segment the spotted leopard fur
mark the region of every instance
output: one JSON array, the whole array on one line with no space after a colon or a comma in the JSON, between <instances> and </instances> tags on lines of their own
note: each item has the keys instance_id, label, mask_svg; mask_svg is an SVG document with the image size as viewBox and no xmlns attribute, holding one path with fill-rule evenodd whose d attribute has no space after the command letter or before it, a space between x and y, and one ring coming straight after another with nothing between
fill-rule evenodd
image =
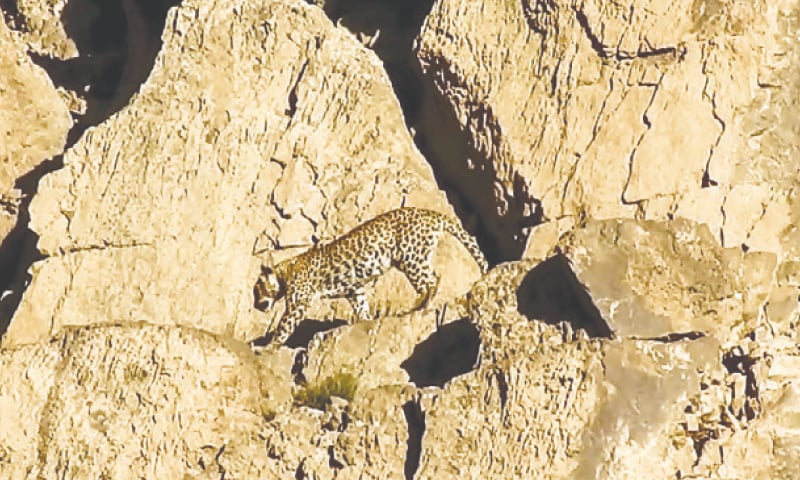
<instances>
[{"instance_id":1,"label":"spotted leopard fur","mask_svg":"<svg viewBox=\"0 0 800 480\"><path fill-rule=\"evenodd\" d=\"M254 288L255 308L265 312L280 298L286 297L286 310L273 336L273 342L284 343L299 322L304 319L306 307L318 298L345 298L350 302L358 320L371 319L370 308L366 299L365 286L393 266L405 274L418 296L411 311L425 307L438 289L439 278L432 266L432 256L443 232L449 233L464 245L479 265L482 273L487 271L488 265L475 240L456 222L440 213L426 209L406 207L384 213L362 224L330 243L319 245L297 256L284 261L273 267L264 266Z\"/></svg>"}]
</instances>

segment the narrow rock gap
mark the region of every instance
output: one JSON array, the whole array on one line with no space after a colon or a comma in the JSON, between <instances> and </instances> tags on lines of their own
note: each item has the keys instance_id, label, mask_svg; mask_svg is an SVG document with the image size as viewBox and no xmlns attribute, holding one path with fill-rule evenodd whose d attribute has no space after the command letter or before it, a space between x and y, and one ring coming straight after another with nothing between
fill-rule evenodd
<instances>
[{"instance_id":1,"label":"narrow rock gap","mask_svg":"<svg viewBox=\"0 0 800 480\"><path fill-rule=\"evenodd\" d=\"M631 340L648 341L662 343L671 343L682 342L688 340L690 341L702 338L706 336L705 332L697 331L687 331L685 332L674 332L663 335L651 337L627 336L622 338Z\"/></svg>"},{"instance_id":2,"label":"narrow rock gap","mask_svg":"<svg viewBox=\"0 0 800 480\"><path fill-rule=\"evenodd\" d=\"M417 401L408 401L403 406L403 410L408 426L408 433L406 459L404 465L404 475L406 480L413 480L419 466L422 450L422 440L426 429L425 418L425 414Z\"/></svg>"},{"instance_id":3,"label":"narrow rock gap","mask_svg":"<svg viewBox=\"0 0 800 480\"><path fill-rule=\"evenodd\" d=\"M325 332L347 324L346 320L340 319L324 320L306 319L299 323L285 343L285 346L292 349L303 348L308 348L309 343L316 334Z\"/></svg>"},{"instance_id":4,"label":"narrow rock gap","mask_svg":"<svg viewBox=\"0 0 800 480\"><path fill-rule=\"evenodd\" d=\"M450 106L436 90L431 80L424 75L413 48L414 41L433 5L433 0L419 0L404 2L389 0L305 0L321 7L332 21L342 25L363 38L378 35L371 47L383 62L404 114L408 128L415 132L414 139L418 148L431 166L440 189L445 192L450 203L468 231L475 235L489 262L493 264L520 258L523 252L529 228L541 222L542 215L537 200L532 198L526 190L524 179L517 175L510 176L511 187L505 187L500 184L492 162L473 145L469 135L462 128Z\"/></svg>"},{"instance_id":5,"label":"narrow rock gap","mask_svg":"<svg viewBox=\"0 0 800 480\"><path fill-rule=\"evenodd\" d=\"M52 159L46 160L30 171L16 180L14 187L21 192L21 200L18 208L16 223L12 229L0 244L0 292L4 292L0 300L0 338L4 335L10 324L11 319L21 300L24 289L30 281L28 270L33 263L44 258L37 248L38 235L29 229L28 225L30 220L29 207L33 197L38 189L39 182L44 175L62 167L63 163L62 155L58 155Z\"/></svg>"},{"instance_id":6,"label":"narrow rock gap","mask_svg":"<svg viewBox=\"0 0 800 480\"><path fill-rule=\"evenodd\" d=\"M531 195L524 177L512 171L504 183L492 160L480 151L469 134L463 129L448 101L428 83L424 83L424 91L426 96L425 109L416 127L415 143L430 164L439 185L467 228L475 235L490 264L494 265L520 259L524 250L530 228L541 223L544 215L540 201ZM496 131L492 138L500 138L499 128L492 124L494 115L487 107L486 111L474 111L472 117L490 119L490 123L475 129Z\"/></svg>"},{"instance_id":7,"label":"narrow rock gap","mask_svg":"<svg viewBox=\"0 0 800 480\"><path fill-rule=\"evenodd\" d=\"M80 55L76 58L65 60L50 58L30 52L31 59L48 73L55 86L69 90L85 102L85 111L81 113L73 112L74 124L68 134L64 150L71 148L87 128L101 123L125 106L149 75L162 44L161 37L168 9L179 4L179 0L160 0L155 2L146 0L71 0L64 9L61 19L66 33L75 43ZM38 236L28 228L30 218L29 207L42 177L63 167L63 154L44 161L15 181L15 188L22 192L14 229L0 242L0 292L5 292L0 299L0 336L4 334L21 300L22 294L31 276L26 272L34 262L43 258L36 248ZM9 26L20 31L27 31L26 19L19 11L15 0L0 0L0 7Z\"/></svg>"},{"instance_id":8,"label":"narrow rock gap","mask_svg":"<svg viewBox=\"0 0 800 480\"><path fill-rule=\"evenodd\" d=\"M295 355L295 359L290 372L293 376L293 380L295 384L301 386L306 385L307 380L304 374L304 370L306 366L308 359L307 351L304 349L299 349Z\"/></svg>"},{"instance_id":9,"label":"narrow rock gap","mask_svg":"<svg viewBox=\"0 0 800 480\"><path fill-rule=\"evenodd\" d=\"M307 349L311 341L316 334L323 333L348 324L347 320L339 319L323 320L309 319L305 319L298 324L284 344L284 346L293 349ZM271 344L274 332L270 332L253 340L251 343L255 346L265 347Z\"/></svg>"},{"instance_id":10,"label":"narrow rock gap","mask_svg":"<svg viewBox=\"0 0 800 480\"><path fill-rule=\"evenodd\" d=\"M345 467L341 462L336 459L335 454L334 445L329 445L328 450L329 463L328 465L331 469L335 470L339 470Z\"/></svg>"}]
</instances>

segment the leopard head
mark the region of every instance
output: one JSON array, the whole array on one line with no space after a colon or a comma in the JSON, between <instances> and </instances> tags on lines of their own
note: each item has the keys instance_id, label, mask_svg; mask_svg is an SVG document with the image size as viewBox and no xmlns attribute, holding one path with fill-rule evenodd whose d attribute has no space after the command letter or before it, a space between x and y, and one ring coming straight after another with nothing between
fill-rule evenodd
<instances>
[{"instance_id":1,"label":"leopard head","mask_svg":"<svg viewBox=\"0 0 800 480\"><path fill-rule=\"evenodd\" d=\"M285 295L285 287L279 279L273 268L268 266L262 265L261 269L261 273L257 280L253 290L254 296L254 307L260 311L264 312L271 308L277 301Z\"/></svg>"}]
</instances>

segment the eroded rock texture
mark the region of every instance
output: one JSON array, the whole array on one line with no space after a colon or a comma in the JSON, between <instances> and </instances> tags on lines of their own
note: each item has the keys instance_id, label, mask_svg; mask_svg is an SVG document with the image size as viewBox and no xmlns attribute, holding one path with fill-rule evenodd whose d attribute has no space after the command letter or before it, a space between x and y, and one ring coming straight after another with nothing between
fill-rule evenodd
<instances>
[{"instance_id":1,"label":"eroded rock texture","mask_svg":"<svg viewBox=\"0 0 800 480\"><path fill-rule=\"evenodd\" d=\"M329 240L380 212L406 204L446 209L443 195L435 188L430 170L414 148L385 75L374 56L348 34L334 28L318 9L300 4L275 2L210 8L189 2L170 12L163 46L152 74L128 107L84 136L64 157L65 168L45 178L31 207L31 227L39 236L38 249L48 258L33 265L33 277L16 314L26 319L24 329L13 323L4 341L8 344L45 338L64 325L86 324L105 319L191 325L245 339L256 338L272 327L253 307L252 288L263 252ZM298 252L296 248L273 255L275 262Z\"/></svg>"},{"instance_id":2,"label":"eroded rock texture","mask_svg":"<svg viewBox=\"0 0 800 480\"><path fill-rule=\"evenodd\" d=\"M43 70L37 67L25 53L25 45L20 34L12 30L4 23L0 22L0 117L0 290L5 290L12 282L17 271L17 263L24 249L25 236L23 230L27 221L26 208L35 189L35 169L44 162L62 151L71 125L71 120L65 103ZM0 314L0 328L5 329L7 314Z\"/></svg>"},{"instance_id":3,"label":"eroded rock texture","mask_svg":"<svg viewBox=\"0 0 800 480\"><path fill-rule=\"evenodd\" d=\"M540 202L544 220L567 216L663 218L679 216L706 223L724 246L740 246L797 256L796 203L798 126L796 121L799 45L792 39L797 30L796 2L686 1L682 2L526 1L521 2L446 0L436 3L422 30L418 55L426 73L456 116L474 148L472 158L444 165L463 191L480 190L495 200L475 203L502 247L519 252L536 202Z\"/></svg>"},{"instance_id":4,"label":"eroded rock texture","mask_svg":"<svg viewBox=\"0 0 800 480\"><path fill-rule=\"evenodd\" d=\"M258 439L275 403L280 397L280 389L261 382L272 378L261 371L255 355L244 344L216 338L208 333L185 329L133 324L95 328L67 329L50 341L3 351L2 387L0 391L3 429L0 433L3 457L0 467L3 478L80 478L104 476L110 478L132 478L132 472L159 477L218 475L224 470L237 477L254 477L264 473L270 461Z\"/></svg>"},{"instance_id":5,"label":"eroded rock texture","mask_svg":"<svg viewBox=\"0 0 800 480\"><path fill-rule=\"evenodd\" d=\"M224 2L188 0L164 13L173 3L130 0L91 5L81 22L74 21L85 1L42 2L25 0L6 13L0 41L0 119L4 119L2 202L23 212L16 224L33 256L24 257L11 294L0 297L1 310L14 313L0 352L0 478L314 478L318 479L541 478L798 478L800 264L797 248L797 4L792 2L620 2L442 0L432 5L413 52L409 32L424 8L382 10L353 0ZM400 272L390 271L368 289L376 320L354 323L347 301L319 301L284 346L245 344L274 328L284 303L263 314L254 309L252 289L262 263L285 259L316 243L328 241L377 214L406 204L452 213L451 200L494 261L509 260L482 276L466 251L450 238L442 242L433 264L442 279L439 293L425 310L403 315L416 296ZM401 86L403 58L416 54L428 83L415 90ZM121 29L110 45L98 47L96 25L112 18ZM32 179L23 205L13 191L20 177ZM378 45L380 21L394 27ZM79 120L72 131L68 111Z\"/></svg>"}]
</instances>

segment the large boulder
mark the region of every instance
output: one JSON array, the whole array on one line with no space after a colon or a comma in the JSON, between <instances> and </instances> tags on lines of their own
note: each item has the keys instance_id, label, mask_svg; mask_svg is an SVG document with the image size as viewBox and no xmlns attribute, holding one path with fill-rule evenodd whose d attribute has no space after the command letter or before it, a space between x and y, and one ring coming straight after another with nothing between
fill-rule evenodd
<instances>
[{"instance_id":1,"label":"large boulder","mask_svg":"<svg viewBox=\"0 0 800 480\"><path fill-rule=\"evenodd\" d=\"M537 221L570 217L666 219L679 216L706 223L723 246L745 246L791 258L798 256L798 231L794 226L800 214L796 193L799 135L797 90L800 49L793 32L796 6L791 2L684 1L659 4L639 1L617 2L562 0L491 1L447 0L436 2L420 35L417 57L472 147L469 158L457 157L438 166L456 190L485 194L473 202L505 260L521 253L527 229ZM448 134L434 120L424 130Z\"/></svg>"},{"instance_id":2,"label":"large boulder","mask_svg":"<svg viewBox=\"0 0 800 480\"><path fill-rule=\"evenodd\" d=\"M0 350L2 368L0 450L0 474L4 478L84 478L88 477L137 478L144 474L171 479L188 473L193 476L225 471L234 476L257 478L273 463L257 439L280 402L290 398L279 379L263 372L255 355L245 345L191 329L133 324L91 328L68 328L48 342Z\"/></svg>"},{"instance_id":3,"label":"large boulder","mask_svg":"<svg viewBox=\"0 0 800 480\"><path fill-rule=\"evenodd\" d=\"M45 177L31 207L30 228L39 235L38 247L45 258L31 266L32 277L4 341L6 345L46 339L64 325L91 324L99 319L190 325L242 339L252 339L273 328L279 308L265 316L254 309L252 288L262 262L282 260L319 241L327 241L379 213L406 204L448 211L449 207L406 130L398 104L377 58L346 31L336 28L318 9L299 2L260 2L228 8L210 8L200 0L170 11L163 37L164 44L148 80L127 107L87 133L64 156L65 168ZM397 303L410 305L414 294L401 276L376 287L376 299L399 298ZM465 253L457 248L444 247L444 258L456 280ZM444 285L445 292L469 287L462 281L459 287Z\"/></svg>"}]
</instances>

